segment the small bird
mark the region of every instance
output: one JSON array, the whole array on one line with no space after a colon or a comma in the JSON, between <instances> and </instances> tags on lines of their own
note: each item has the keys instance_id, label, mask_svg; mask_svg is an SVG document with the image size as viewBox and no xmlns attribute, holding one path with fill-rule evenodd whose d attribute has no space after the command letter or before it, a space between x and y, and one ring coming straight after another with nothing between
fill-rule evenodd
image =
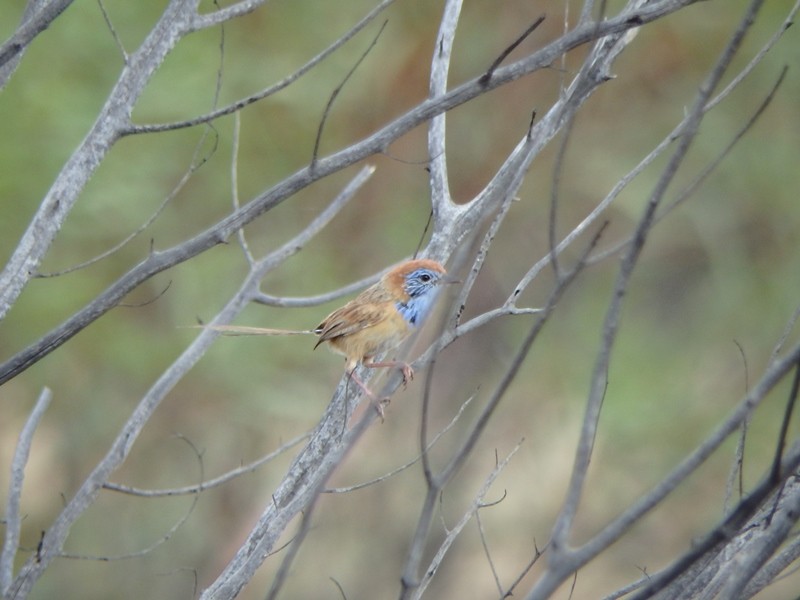
<instances>
[{"instance_id":1,"label":"small bird","mask_svg":"<svg viewBox=\"0 0 800 600\"><path fill-rule=\"evenodd\" d=\"M378 282L369 287L348 303L331 313L313 330L288 330L233 326L207 326L207 328L234 335L276 335L313 334L320 336L314 348L326 342L333 351L345 356L346 361L345 368L347 375L369 396L375 401L375 396L354 373L359 363L369 368L389 368L396 367L402 370L404 386L413 376L413 371L407 363L395 360L379 362L372 362L375 357L395 348L423 323L432 308L440 285L458 282L448 277L442 264L428 259L414 259L399 264L384 274ZM383 413L379 405L378 412Z\"/></svg>"},{"instance_id":2,"label":"small bird","mask_svg":"<svg viewBox=\"0 0 800 600\"><path fill-rule=\"evenodd\" d=\"M456 282L447 277L445 269L436 260L418 259L401 263L389 271L376 283L365 290L355 298L326 317L314 331L319 337L314 349L326 341L333 351L346 356L345 369L351 379L368 395L374 398L373 394L355 374L355 370L359 363L369 368L398 367L402 369L404 386L413 376L413 371L407 363L395 361L373 362L373 358L395 348L417 328L421 325L432 308L440 284Z\"/></svg>"}]
</instances>

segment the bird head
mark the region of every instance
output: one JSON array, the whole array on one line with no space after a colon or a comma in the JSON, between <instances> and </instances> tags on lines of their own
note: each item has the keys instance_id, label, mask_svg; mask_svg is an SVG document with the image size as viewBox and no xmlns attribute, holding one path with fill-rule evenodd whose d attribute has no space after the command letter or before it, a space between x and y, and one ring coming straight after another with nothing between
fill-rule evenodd
<instances>
[{"instance_id":1,"label":"bird head","mask_svg":"<svg viewBox=\"0 0 800 600\"><path fill-rule=\"evenodd\" d=\"M435 261L427 259L417 259L402 263L391 270L384 277L385 286L393 296L397 307L399 311L410 325L417 325L426 317L432 306L439 286L444 283L456 283L448 277L443 266Z\"/></svg>"}]
</instances>

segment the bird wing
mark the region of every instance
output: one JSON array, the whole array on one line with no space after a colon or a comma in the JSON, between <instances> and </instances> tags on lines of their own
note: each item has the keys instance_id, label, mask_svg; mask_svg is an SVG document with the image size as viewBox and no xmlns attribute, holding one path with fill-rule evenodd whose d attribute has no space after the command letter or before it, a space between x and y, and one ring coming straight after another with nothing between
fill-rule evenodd
<instances>
[{"instance_id":1,"label":"bird wing","mask_svg":"<svg viewBox=\"0 0 800 600\"><path fill-rule=\"evenodd\" d=\"M323 342L343 336L351 335L366 328L373 327L386 319L388 314L386 303L375 303L361 304L354 301L347 304L329 315L314 331L319 335L319 339L315 345L315 348Z\"/></svg>"}]
</instances>

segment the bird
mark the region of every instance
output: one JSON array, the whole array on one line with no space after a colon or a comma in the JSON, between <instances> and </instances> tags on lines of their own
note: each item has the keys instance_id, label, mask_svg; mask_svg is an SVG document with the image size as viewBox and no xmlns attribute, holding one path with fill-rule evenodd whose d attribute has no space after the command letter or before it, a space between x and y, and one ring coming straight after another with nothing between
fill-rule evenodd
<instances>
[{"instance_id":1,"label":"bird","mask_svg":"<svg viewBox=\"0 0 800 600\"><path fill-rule=\"evenodd\" d=\"M396 348L412 333L420 327L432 309L441 285L459 282L447 275L445 268L438 262L430 259L412 259L400 263L389 270L378 281L341 307L331 313L313 330L290 330L224 325L200 326L230 335L280 335L313 334L319 337L313 349L325 344L333 351L345 357L345 373L370 398L377 400L376 396L354 373L359 365L369 368L400 368L405 386L413 377L413 371L409 364L395 360L374 362L377 357ZM378 404L378 412L382 416L382 408Z\"/></svg>"},{"instance_id":2,"label":"bird","mask_svg":"<svg viewBox=\"0 0 800 600\"><path fill-rule=\"evenodd\" d=\"M413 371L407 363L395 360L375 362L374 358L397 347L413 332L420 327L433 307L440 285L457 282L449 277L441 263L428 259L416 259L400 263L383 275L379 281L362 292L355 298L326 317L313 331L319 338L314 349L326 342L331 350L345 356L345 372L370 398L375 396L356 375L355 370L359 364L369 368L386 368L399 367L402 372L404 386L413 378Z\"/></svg>"}]
</instances>

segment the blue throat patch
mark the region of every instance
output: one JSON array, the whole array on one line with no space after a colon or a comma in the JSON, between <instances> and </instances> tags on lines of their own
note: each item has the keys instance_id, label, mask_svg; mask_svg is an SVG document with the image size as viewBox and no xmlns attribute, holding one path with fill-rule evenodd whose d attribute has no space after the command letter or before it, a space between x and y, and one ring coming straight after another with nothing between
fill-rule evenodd
<instances>
[{"instance_id":1,"label":"blue throat patch","mask_svg":"<svg viewBox=\"0 0 800 600\"><path fill-rule=\"evenodd\" d=\"M407 275L404 287L409 297L408 302L395 302L397 309L405 320L412 326L416 326L424 320L432 308L438 289L437 283L441 275L427 269L419 269Z\"/></svg>"}]
</instances>

